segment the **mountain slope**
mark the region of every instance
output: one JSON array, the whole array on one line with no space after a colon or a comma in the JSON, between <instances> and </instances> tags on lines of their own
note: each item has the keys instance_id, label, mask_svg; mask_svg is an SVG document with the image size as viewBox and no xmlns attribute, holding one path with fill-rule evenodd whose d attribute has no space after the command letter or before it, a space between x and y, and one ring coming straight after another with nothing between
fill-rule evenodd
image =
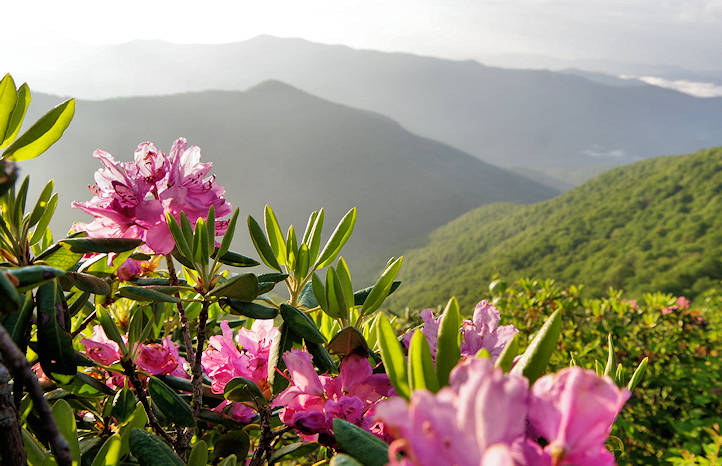
<instances>
[{"instance_id":1,"label":"mountain slope","mask_svg":"<svg viewBox=\"0 0 722 466\"><path fill-rule=\"evenodd\" d=\"M556 192L517 175L484 163L469 155L445 145L413 135L388 118L325 101L277 81L269 81L244 92L213 91L161 97L125 98L102 101L78 101L75 119L61 141L42 157L23 165L40 188L41 181L53 177L62 196L55 231L65 231L72 219L81 220L87 217L79 211L69 212L70 201L90 198L87 187L100 164L90 156L97 147L107 150L119 160L129 160L139 141L152 140L167 153L174 138L182 136L202 148L204 160L213 161L218 181L227 188L227 197L246 214L262 218L262 208L267 202L275 209L286 228L291 222L303 230L309 212L319 207L327 208L327 223L336 222L350 207L359 206L359 219L347 253L351 266L360 271L382 267L388 255L398 255L401 249L415 244L434 228L479 205L497 201L531 202L551 197ZM57 98L36 96L31 109L47 109ZM250 241L237 245L250 253Z\"/></svg>"},{"instance_id":2,"label":"mountain slope","mask_svg":"<svg viewBox=\"0 0 722 466\"><path fill-rule=\"evenodd\" d=\"M159 42L137 42L101 48L96 55L51 72L52 81L39 75L35 88L92 98L139 94L161 94L212 89L244 89L266 79L279 79L326 99L390 116L412 132L444 142L499 166L532 168L576 184L597 166L620 165L663 153L684 153L722 143L722 99L702 99L649 85L611 86L562 72L492 68L473 61L455 61L397 53L386 53L313 43L303 40L261 36L244 42L221 45L178 45Z\"/></svg>"},{"instance_id":3,"label":"mountain slope","mask_svg":"<svg viewBox=\"0 0 722 466\"><path fill-rule=\"evenodd\" d=\"M419 307L436 305L455 295L469 308L497 271L506 279L525 277L554 278L568 284L583 283L591 294L602 294L610 285L634 293L657 290L693 297L722 279L722 168L722 147L684 156L660 157L613 170L554 199L531 206L500 204L485 206L467 213L433 232L425 247L407 252L401 277L406 282L392 298L395 306Z\"/></svg>"}]
</instances>

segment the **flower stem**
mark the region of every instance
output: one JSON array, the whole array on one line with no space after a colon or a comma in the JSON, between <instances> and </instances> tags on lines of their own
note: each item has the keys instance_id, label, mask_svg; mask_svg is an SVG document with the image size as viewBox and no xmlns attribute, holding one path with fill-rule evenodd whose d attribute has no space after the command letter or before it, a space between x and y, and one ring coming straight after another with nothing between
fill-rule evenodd
<instances>
[{"instance_id":1,"label":"flower stem","mask_svg":"<svg viewBox=\"0 0 722 466\"><path fill-rule=\"evenodd\" d=\"M198 318L197 337L197 347L195 352L195 356L192 367L192 383L193 389L192 402L192 406L194 417L198 419L202 403L202 357L203 347L205 343L206 335L206 326L208 315L208 310L210 305L210 301L204 301Z\"/></svg>"},{"instance_id":2,"label":"flower stem","mask_svg":"<svg viewBox=\"0 0 722 466\"><path fill-rule=\"evenodd\" d=\"M14 343L4 327L0 324L0 353L5 364L16 380L22 380L28 389L29 395L33 403L35 411L42 421L39 425L48 439L56 461L59 466L70 466L72 462L72 457L68 443L59 432L49 405L39 384L38 380L25 356Z\"/></svg>"},{"instance_id":3,"label":"flower stem","mask_svg":"<svg viewBox=\"0 0 722 466\"><path fill-rule=\"evenodd\" d=\"M180 300L176 305L180 316L183 338L186 351L187 359L191 361L194 360L194 354L187 317L183 303ZM169 282L170 286L178 286L178 279L171 254L167 254L165 257L169 274ZM175 296L180 299L180 293L176 291Z\"/></svg>"}]
</instances>

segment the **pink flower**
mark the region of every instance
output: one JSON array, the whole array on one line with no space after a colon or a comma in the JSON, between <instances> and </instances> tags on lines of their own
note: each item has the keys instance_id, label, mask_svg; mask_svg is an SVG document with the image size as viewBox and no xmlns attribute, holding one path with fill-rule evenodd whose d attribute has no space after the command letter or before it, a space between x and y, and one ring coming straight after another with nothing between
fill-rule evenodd
<instances>
[{"instance_id":1,"label":"pink flower","mask_svg":"<svg viewBox=\"0 0 722 466\"><path fill-rule=\"evenodd\" d=\"M173 249L174 243L166 222L165 214L169 212L178 219L181 212L185 212L192 224L199 218L206 217L210 206L215 206L216 218L222 218L231 212L230 204L222 197L225 192L224 188L216 183L214 176L205 177L213 164L200 162L200 150L197 146L188 147L186 139L180 138L174 142L169 156L158 150L151 142L140 143L135 153L133 162L118 162L107 152L98 150L92 155L99 159L103 167L95 173L95 185L90 188L95 195L90 201L72 204L74 208L78 208L95 217L91 223L78 226L92 237L121 237L142 239L149 250L158 254L167 254ZM216 234L223 234L227 223L220 220L216 226Z\"/></svg>"},{"instance_id":2,"label":"pink flower","mask_svg":"<svg viewBox=\"0 0 722 466\"><path fill-rule=\"evenodd\" d=\"M688 309L690 306L690 301L683 296L679 296L677 300L677 305L679 309Z\"/></svg>"},{"instance_id":3,"label":"pink flower","mask_svg":"<svg viewBox=\"0 0 722 466\"><path fill-rule=\"evenodd\" d=\"M424 323L422 331L428 342L431 350L432 355L435 359L438 337L438 328L440 323L441 317L435 318L431 309L423 309L419 315L422 319ZM413 332L407 332L403 337L403 342L406 347L409 347Z\"/></svg>"},{"instance_id":4,"label":"pink flower","mask_svg":"<svg viewBox=\"0 0 722 466\"><path fill-rule=\"evenodd\" d=\"M631 394L625 389L619 389L609 377L599 377L593 371L572 367L538 379L532 388L529 406L529 419L531 428L550 443L543 449L551 456L554 465L575 465L579 464L602 465L614 465L614 456L603 447L616 417Z\"/></svg>"},{"instance_id":5,"label":"pink flower","mask_svg":"<svg viewBox=\"0 0 722 466\"><path fill-rule=\"evenodd\" d=\"M188 363L184 358L180 357L177 345L174 344L169 337L163 339L161 344L155 343L147 344L141 346L136 362L138 368L152 375L170 375L179 377L188 378L188 376L184 369L184 365Z\"/></svg>"},{"instance_id":6,"label":"pink flower","mask_svg":"<svg viewBox=\"0 0 722 466\"><path fill-rule=\"evenodd\" d=\"M389 449L389 460L392 465L406 464L421 465L455 464L461 466L471 465L488 464L506 465L524 462L524 443L526 426L528 383L525 378L510 374L504 374L487 359L470 358L460 364L452 371L449 387L445 387L435 395L425 390L415 390L409 403L400 398L393 398L379 404L376 410L376 418L382 422L395 438ZM397 458L398 453L404 453L404 460L400 463Z\"/></svg>"},{"instance_id":7,"label":"pink flower","mask_svg":"<svg viewBox=\"0 0 722 466\"><path fill-rule=\"evenodd\" d=\"M340 418L368 429L373 433L380 433L383 429L369 418L368 414L380 399L389 395L392 391L390 382L386 374L373 374L367 358L354 354L348 356L342 361L339 375L335 377L317 374L312 363L312 356L306 352L294 349L282 355L289 372L292 384L275 398L273 406L283 406L280 418L286 424L295 428L308 439L315 434L332 434L332 423L334 418Z\"/></svg>"},{"instance_id":8,"label":"pink flower","mask_svg":"<svg viewBox=\"0 0 722 466\"><path fill-rule=\"evenodd\" d=\"M117 269L116 273L118 277L121 281L128 281L142 273L142 269L141 262L133 259L128 259Z\"/></svg>"},{"instance_id":9,"label":"pink flower","mask_svg":"<svg viewBox=\"0 0 722 466\"><path fill-rule=\"evenodd\" d=\"M80 341L85 346L88 358L107 366L113 364L119 361L122 356L118 344L107 337L101 325L95 325L93 328L93 333L91 338L85 338Z\"/></svg>"}]
</instances>

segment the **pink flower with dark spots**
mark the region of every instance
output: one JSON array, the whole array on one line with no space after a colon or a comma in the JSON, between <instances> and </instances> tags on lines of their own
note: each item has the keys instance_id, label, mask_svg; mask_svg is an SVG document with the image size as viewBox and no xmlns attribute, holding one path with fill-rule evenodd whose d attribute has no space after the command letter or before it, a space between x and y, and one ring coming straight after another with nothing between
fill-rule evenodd
<instances>
[{"instance_id":1,"label":"pink flower with dark spots","mask_svg":"<svg viewBox=\"0 0 722 466\"><path fill-rule=\"evenodd\" d=\"M93 328L92 338L82 338L81 343L86 347L86 355L93 360L107 366L118 362L122 356L118 344L107 337L101 325L95 325Z\"/></svg>"}]
</instances>

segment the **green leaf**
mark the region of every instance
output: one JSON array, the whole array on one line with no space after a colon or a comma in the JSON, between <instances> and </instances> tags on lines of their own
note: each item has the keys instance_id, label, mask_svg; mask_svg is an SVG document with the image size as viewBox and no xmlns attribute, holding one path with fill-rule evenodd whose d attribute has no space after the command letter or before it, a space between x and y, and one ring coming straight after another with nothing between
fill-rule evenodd
<instances>
[{"instance_id":1,"label":"green leaf","mask_svg":"<svg viewBox=\"0 0 722 466\"><path fill-rule=\"evenodd\" d=\"M50 455L36 439L24 428L21 429L21 434L25 451L29 465L44 465L50 457Z\"/></svg>"},{"instance_id":2,"label":"green leaf","mask_svg":"<svg viewBox=\"0 0 722 466\"><path fill-rule=\"evenodd\" d=\"M327 346L329 352L342 356L356 353L367 357L370 353L369 347L363 335L354 327L349 326L342 329L333 337Z\"/></svg>"},{"instance_id":3,"label":"green leaf","mask_svg":"<svg viewBox=\"0 0 722 466\"><path fill-rule=\"evenodd\" d=\"M185 239L191 250L194 243L193 241L194 237L194 233L193 228L185 212L180 212L180 222L181 230Z\"/></svg>"},{"instance_id":4,"label":"green leaf","mask_svg":"<svg viewBox=\"0 0 722 466\"><path fill-rule=\"evenodd\" d=\"M273 319L277 316L279 312L277 308L264 306L254 303L246 302L230 299L224 299L218 302L226 309L230 308L230 314L239 315L255 319Z\"/></svg>"},{"instance_id":5,"label":"green leaf","mask_svg":"<svg viewBox=\"0 0 722 466\"><path fill-rule=\"evenodd\" d=\"M14 205L14 218L17 223L21 223L25 209L25 205L27 197L27 193L29 185L29 176L26 176L23 180L20 187L17 191L15 198Z\"/></svg>"},{"instance_id":6,"label":"green leaf","mask_svg":"<svg viewBox=\"0 0 722 466\"><path fill-rule=\"evenodd\" d=\"M56 207L57 207L58 197L57 193L52 195L47 204L47 206L39 220L36 227L31 236L29 242L30 247L40 242L43 237L46 233L50 222L54 214Z\"/></svg>"},{"instance_id":7,"label":"green leaf","mask_svg":"<svg viewBox=\"0 0 722 466\"><path fill-rule=\"evenodd\" d=\"M350 456L345 454L337 454L330 460L329 466L363 466L363 465Z\"/></svg>"},{"instance_id":8,"label":"green leaf","mask_svg":"<svg viewBox=\"0 0 722 466\"><path fill-rule=\"evenodd\" d=\"M382 466L388 463L388 445L384 442L372 434L357 426L339 418L333 419L333 427L335 439L342 451L348 454L361 463L367 466Z\"/></svg>"},{"instance_id":9,"label":"green leaf","mask_svg":"<svg viewBox=\"0 0 722 466\"><path fill-rule=\"evenodd\" d=\"M409 400L410 392L409 381L405 358L402 348L388 319L385 314L380 314L377 323L378 342L384 367L395 390L401 396Z\"/></svg>"},{"instance_id":10,"label":"green leaf","mask_svg":"<svg viewBox=\"0 0 722 466\"><path fill-rule=\"evenodd\" d=\"M332 263L338 255L345 244L351 236L357 217L357 210L354 206L342 219L339 223L329 239L312 269L322 268Z\"/></svg>"},{"instance_id":11,"label":"green leaf","mask_svg":"<svg viewBox=\"0 0 722 466\"><path fill-rule=\"evenodd\" d=\"M234 430L223 435L214 443L214 460L225 458L227 459L232 457L243 458L245 459L248 453L250 446L250 440L247 433L241 430Z\"/></svg>"},{"instance_id":12,"label":"green leaf","mask_svg":"<svg viewBox=\"0 0 722 466\"><path fill-rule=\"evenodd\" d=\"M190 454L188 459L187 466L206 466L208 462L208 444L203 440L198 440L193 446Z\"/></svg>"},{"instance_id":13,"label":"green leaf","mask_svg":"<svg viewBox=\"0 0 722 466\"><path fill-rule=\"evenodd\" d=\"M224 399L234 402L253 402L259 405L266 405L267 401L259 387L251 380L241 377L234 377L225 385L224 392Z\"/></svg>"},{"instance_id":14,"label":"green leaf","mask_svg":"<svg viewBox=\"0 0 722 466\"><path fill-rule=\"evenodd\" d=\"M295 267L294 272L295 277L299 277L303 278L307 276L310 264L309 253L308 247L303 243L298 250L298 256Z\"/></svg>"},{"instance_id":15,"label":"green leaf","mask_svg":"<svg viewBox=\"0 0 722 466\"><path fill-rule=\"evenodd\" d=\"M2 158L14 161L19 161L31 159L36 157L44 152L60 138L72 119L75 111L75 100L71 99L62 103L47 113L42 117L10 145L4 152Z\"/></svg>"},{"instance_id":16,"label":"green leaf","mask_svg":"<svg viewBox=\"0 0 722 466\"><path fill-rule=\"evenodd\" d=\"M403 261L403 257L399 257L386 268L379 279L373 287L367 298L364 301L363 306L361 311L361 315L366 315L378 309L390 293L394 280L400 269Z\"/></svg>"},{"instance_id":17,"label":"green leaf","mask_svg":"<svg viewBox=\"0 0 722 466\"><path fill-rule=\"evenodd\" d=\"M91 466L111 466L118 465L122 457L122 443L120 435L116 433L111 436L106 440L101 448L96 455Z\"/></svg>"},{"instance_id":18,"label":"green leaf","mask_svg":"<svg viewBox=\"0 0 722 466\"><path fill-rule=\"evenodd\" d=\"M327 313L330 317L338 319L347 319L348 315L348 310L345 306L346 302L340 282L337 277L333 267L329 267L327 271L326 280L326 300L328 307Z\"/></svg>"},{"instance_id":19,"label":"green leaf","mask_svg":"<svg viewBox=\"0 0 722 466\"><path fill-rule=\"evenodd\" d=\"M627 385L627 389L631 392L635 389L642 380L646 371L648 363L648 357L645 357L640 363L637 367L635 371L629 381Z\"/></svg>"},{"instance_id":20,"label":"green leaf","mask_svg":"<svg viewBox=\"0 0 722 466\"><path fill-rule=\"evenodd\" d=\"M166 221L169 227L170 232L179 251L185 258L189 260L193 257L191 248L186 239L180 226L169 211L166 215Z\"/></svg>"},{"instance_id":21,"label":"green leaf","mask_svg":"<svg viewBox=\"0 0 722 466\"><path fill-rule=\"evenodd\" d=\"M287 323L283 321L279 327L278 336L273 339L269 352L268 367L268 381L273 393L277 394L287 387L287 380L277 372L286 368L281 356L292 348L294 339L294 334L290 331Z\"/></svg>"},{"instance_id":22,"label":"green leaf","mask_svg":"<svg viewBox=\"0 0 722 466\"><path fill-rule=\"evenodd\" d=\"M285 446L284 446L274 451L270 459L269 464L274 464L285 458L287 459L298 458L310 454L319 448L319 444L314 442L296 442Z\"/></svg>"},{"instance_id":23,"label":"green leaf","mask_svg":"<svg viewBox=\"0 0 722 466\"><path fill-rule=\"evenodd\" d=\"M67 272L66 277L71 279L75 287L82 291L88 292L97 295L108 295L111 293L111 289L109 285L106 281L89 274L74 272Z\"/></svg>"},{"instance_id":24,"label":"green leaf","mask_svg":"<svg viewBox=\"0 0 722 466\"><path fill-rule=\"evenodd\" d=\"M357 306L363 305L371 292L375 286L371 286L366 288L359 290L354 293L354 304ZM397 280L393 281L387 296L391 294L398 289L402 282Z\"/></svg>"},{"instance_id":25,"label":"green leaf","mask_svg":"<svg viewBox=\"0 0 722 466\"><path fill-rule=\"evenodd\" d=\"M148 287L139 287L130 285L119 288L118 292L119 296L138 301L153 302L160 302L177 303L181 301L177 297L168 295L159 291L154 290Z\"/></svg>"},{"instance_id":26,"label":"green leaf","mask_svg":"<svg viewBox=\"0 0 722 466\"><path fill-rule=\"evenodd\" d=\"M237 456L234 454L232 454L228 456L217 465L219 466L236 466L237 464Z\"/></svg>"},{"instance_id":27,"label":"green leaf","mask_svg":"<svg viewBox=\"0 0 722 466\"><path fill-rule=\"evenodd\" d=\"M222 239L221 244L216 254L220 257L221 263L224 256L229 250L235 232L235 228L239 214L239 210L240 209L236 208L229 222L225 233ZM258 265L257 261L251 259L255 264L253 265Z\"/></svg>"},{"instance_id":28,"label":"green leaf","mask_svg":"<svg viewBox=\"0 0 722 466\"><path fill-rule=\"evenodd\" d=\"M64 309L67 313L67 306L58 301L58 293L56 281L51 281L39 287L36 293L37 313L37 329L38 351L39 360L44 373L54 379L61 381L68 380L77 373L77 365L71 337L62 325L65 321L64 316L58 311Z\"/></svg>"},{"instance_id":29,"label":"green leaf","mask_svg":"<svg viewBox=\"0 0 722 466\"><path fill-rule=\"evenodd\" d=\"M11 75L7 73L0 82L0 134L3 141L10 122L12 113L16 105L18 94L16 90L15 83Z\"/></svg>"},{"instance_id":30,"label":"green leaf","mask_svg":"<svg viewBox=\"0 0 722 466\"><path fill-rule=\"evenodd\" d=\"M351 281L350 271L346 262L342 256L338 262L335 270L337 278L343 292L344 302L344 308L349 309L354 306L353 293L353 289Z\"/></svg>"},{"instance_id":31,"label":"green leaf","mask_svg":"<svg viewBox=\"0 0 722 466\"><path fill-rule=\"evenodd\" d=\"M281 268L277 260L274 252L269 244L263 231L255 219L249 215L248 222L249 232L254 245L262 260L267 266L277 270L280 272Z\"/></svg>"},{"instance_id":32,"label":"green leaf","mask_svg":"<svg viewBox=\"0 0 722 466\"><path fill-rule=\"evenodd\" d=\"M281 304L280 309L281 315L284 321L293 332L302 337L307 341L320 344L326 342L326 338L321 333L313 321L304 313L296 308L286 304Z\"/></svg>"},{"instance_id":33,"label":"green leaf","mask_svg":"<svg viewBox=\"0 0 722 466\"><path fill-rule=\"evenodd\" d=\"M80 397L87 397L111 395L116 393L104 383L82 372L78 372L71 382L71 383L62 385L63 389Z\"/></svg>"},{"instance_id":34,"label":"green leaf","mask_svg":"<svg viewBox=\"0 0 722 466\"><path fill-rule=\"evenodd\" d=\"M142 240L131 238L89 238L70 238L62 240L59 242L69 245L72 252L81 253L118 253L130 251L143 244Z\"/></svg>"},{"instance_id":35,"label":"green leaf","mask_svg":"<svg viewBox=\"0 0 722 466\"><path fill-rule=\"evenodd\" d=\"M251 267L259 265L260 263L254 259L248 257L235 252L227 251L219 258L219 262L220 262L226 265L237 267Z\"/></svg>"},{"instance_id":36,"label":"green leaf","mask_svg":"<svg viewBox=\"0 0 722 466\"><path fill-rule=\"evenodd\" d=\"M156 377L152 376L149 381L148 392L154 404L165 417L177 425L185 427L190 427L195 426L195 420L190 406L170 387Z\"/></svg>"},{"instance_id":37,"label":"green leaf","mask_svg":"<svg viewBox=\"0 0 722 466\"><path fill-rule=\"evenodd\" d=\"M208 251L214 251L215 247L216 227L215 208L212 204L207 215L206 226L207 231L206 233L207 245Z\"/></svg>"},{"instance_id":38,"label":"green leaf","mask_svg":"<svg viewBox=\"0 0 722 466\"><path fill-rule=\"evenodd\" d=\"M623 386L624 382L624 373L625 373L623 365L620 362L617 366L613 379L618 386Z\"/></svg>"},{"instance_id":39,"label":"green leaf","mask_svg":"<svg viewBox=\"0 0 722 466\"><path fill-rule=\"evenodd\" d=\"M313 308L319 305L323 310L323 311L330 315L329 310L328 302L326 298L326 292L324 284L318 276L314 273L310 285L312 294L304 293L308 290L304 288L302 295L306 294L307 298L305 301L302 301L303 305L308 308Z\"/></svg>"},{"instance_id":40,"label":"green leaf","mask_svg":"<svg viewBox=\"0 0 722 466\"><path fill-rule=\"evenodd\" d=\"M228 297L236 300L249 302L254 300L259 295L259 285L258 278L253 274L248 273L234 276L224 281L217 284L209 293L210 296Z\"/></svg>"},{"instance_id":41,"label":"green leaf","mask_svg":"<svg viewBox=\"0 0 722 466\"><path fill-rule=\"evenodd\" d=\"M31 101L31 94L28 86L25 82L17 91L17 99L6 128L3 139L0 143L0 149L5 147L13 141L17 136L20 130L24 118Z\"/></svg>"},{"instance_id":42,"label":"green leaf","mask_svg":"<svg viewBox=\"0 0 722 466\"><path fill-rule=\"evenodd\" d=\"M66 401L61 399L55 402L52 407L52 413L59 431L65 440L68 442L73 460L72 464L75 466L80 464L80 450L77 433L74 411Z\"/></svg>"},{"instance_id":43,"label":"green leaf","mask_svg":"<svg viewBox=\"0 0 722 466\"><path fill-rule=\"evenodd\" d=\"M435 393L439 390L439 385L435 370L433 361L428 342L420 329L414 332L411 340L408 355L408 370L409 384L412 390L425 389Z\"/></svg>"},{"instance_id":44,"label":"green leaf","mask_svg":"<svg viewBox=\"0 0 722 466\"><path fill-rule=\"evenodd\" d=\"M502 371L506 373L510 371L513 365L514 360L519 353L520 348L519 345L519 338L517 332L507 344L499 356L495 364L497 368L498 367L502 369Z\"/></svg>"},{"instance_id":45,"label":"green leaf","mask_svg":"<svg viewBox=\"0 0 722 466\"><path fill-rule=\"evenodd\" d=\"M32 227L36 225L41 218L43 214L46 210L48 206L48 202L53 193L52 192L54 188L54 181L50 180L46 185L41 193L38 198L30 215L28 222L28 227Z\"/></svg>"},{"instance_id":46,"label":"green leaf","mask_svg":"<svg viewBox=\"0 0 722 466\"><path fill-rule=\"evenodd\" d=\"M616 367L616 361L613 344L611 332L608 336L608 356L606 364L604 371L605 376L613 377L613 372Z\"/></svg>"},{"instance_id":47,"label":"green leaf","mask_svg":"<svg viewBox=\"0 0 722 466\"><path fill-rule=\"evenodd\" d=\"M298 256L298 247L297 240L294 227L290 224L286 238L286 261L287 265L290 270L294 270Z\"/></svg>"},{"instance_id":48,"label":"green leaf","mask_svg":"<svg viewBox=\"0 0 722 466\"><path fill-rule=\"evenodd\" d=\"M302 244L309 245L309 241L317 216L318 218L319 211L313 211L309 217L304 233L302 240Z\"/></svg>"},{"instance_id":49,"label":"green leaf","mask_svg":"<svg viewBox=\"0 0 722 466\"><path fill-rule=\"evenodd\" d=\"M323 227L325 212L324 214L324 209L320 209L314 220L313 226L307 237L304 234L304 243L309 247L309 259L310 263L315 263L319 253L320 249L321 235Z\"/></svg>"},{"instance_id":50,"label":"green leaf","mask_svg":"<svg viewBox=\"0 0 722 466\"><path fill-rule=\"evenodd\" d=\"M0 269L0 314L11 313L17 312L23 304L23 298L11 280L6 273L5 269Z\"/></svg>"},{"instance_id":51,"label":"green leaf","mask_svg":"<svg viewBox=\"0 0 722 466\"><path fill-rule=\"evenodd\" d=\"M102 305L96 305L96 317L108 338L118 344L122 354L126 354L127 350L125 343L122 338L119 330L115 322L112 318L108 310Z\"/></svg>"},{"instance_id":52,"label":"green leaf","mask_svg":"<svg viewBox=\"0 0 722 466\"><path fill-rule=\"evenodd\" d=\"M27 291L38 286L65 274L63 270L47 266L39 265L32 265L18 268L6 269L5 272L10 275L12 275L17 282L17 288L19 292Z\"/></svg>"},{"instance_id":53,"label":"green leaf","mask_svg":"<svg viewBox=\"0 0 722 466\"><path fill-rule=\"evenodd\" d=\"M137 460L141 466L184 466L184 464L162 440L154 435L141 429L135 428L130 431L129 438L130 451Z\"/></svg>"},{"instance_id":54,"label":"green leaf","mask_svg":"<svg viewBox=\"0 0 722 466\"><path fill-rule=\"evenodd\" d=\"M305 344L308 351L313 357L313 364L323 372L337 372L338 368L325 347L321 344L306 341Z\"/></svg>"},{"instance_id":55,"label":"green leaf","mask_svg":"<svg viewBox=\"0 0 722 466\"><path fill-rule=\"evenodd\" d=\"M278 283L284 281L290 275L283 273L269 273L263 274L258 275L258 282L269 282Z\"/></svg>"},{"instance_id":56,"label":"green leaf","mask_svg":"<svg viewBox=\"0 0 722 466\"><path fill-rule=\"evenodd\" d=\"M269 205L266 205L264 210L265 224L265 229L270 246L279 265L283 265L286 264L287 253L286 252L286 245L275 214Z\"/></svg>"},{"instance_id":57,"label":"green leaf","mask_svg":"<svg viewBox=\"0 0 722 466\"><path fill-rule=\"evenodd\" d=\"M449 383L449 375L451 371L456 365L461 357L460 348L460 334L461 320L458 303L456 298L451 298L447 304L440 320L437 337L436 370L439 386L447 386Z\"/></svg>"},{"instance_id":58,"label":"green leaf","mask_svg":"<svg viewBox=\"0 0 722 466\"><path fill-rule=\"evenodd\" d=\"M0 318L0 323L6 330L13 341L24 354L27 344L28 328L32 320L35 303L31 292L27 292L25 296L21 296L21 302L20 311ZM8 298L0 294L0 306L4 306L8 304ZM0 270L0 283L5 275Z\"/></svg>"},{"instance_id":59,"label":"green leaf","mask_svg":"<svg viewBox=\"0 0 722 466\"><path fill-rule=\"evenodd\" d=\"M534 338L511 371L513 373L523 375L529 380L530 385L534 383L542 374L557 343L561 330L561 314L558 309L549 317Z\"/></svg>"}]
</instances>

